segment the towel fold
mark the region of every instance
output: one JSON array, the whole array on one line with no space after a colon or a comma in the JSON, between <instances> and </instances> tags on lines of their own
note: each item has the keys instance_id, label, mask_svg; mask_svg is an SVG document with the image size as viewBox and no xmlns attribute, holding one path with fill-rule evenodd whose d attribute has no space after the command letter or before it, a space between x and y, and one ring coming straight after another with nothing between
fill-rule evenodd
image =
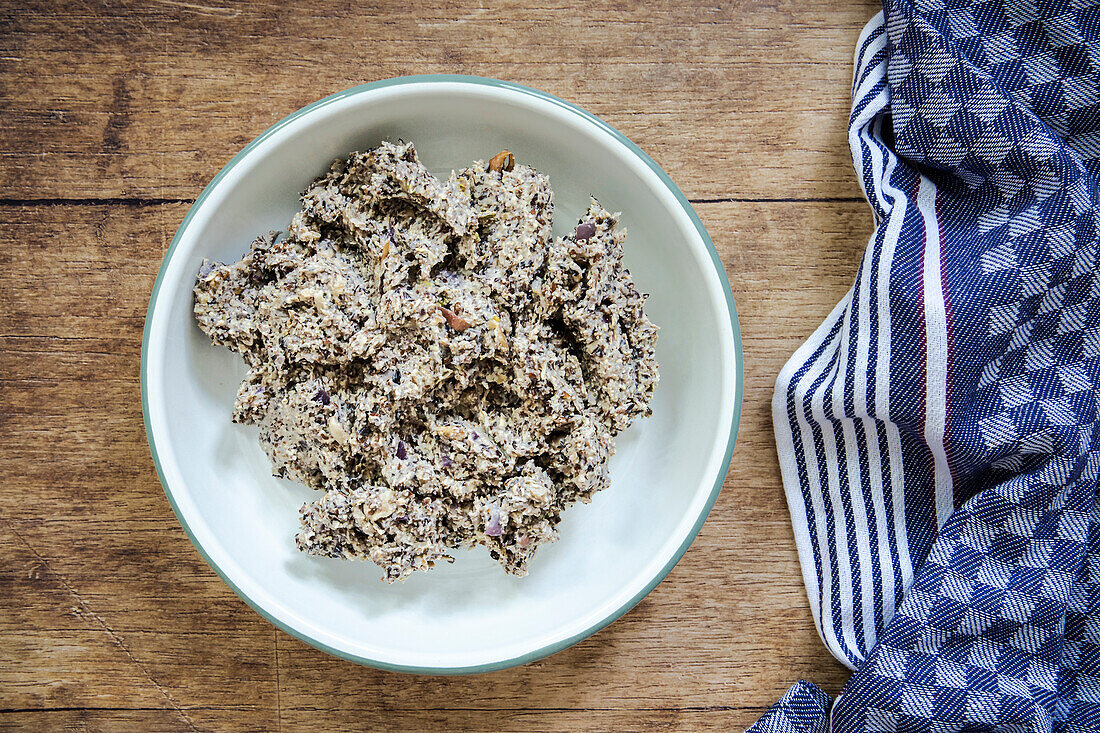
<instances>
[{"instance_id":1,"label":"towel fold","mask_svg":"<svg viewBox=\"0 0 1100 733\"><path fill-rule=\"evenodd\" d=\"M1100 547L1098 389L1100 382L1100 280L1097 275L1100 150L1100 8L1093 2L923 0L885 3L858 41L849 137L855 168L877 224L850 292L780 372L773 405L776 440L800 559L815 622L829 651L856 672L829 711L808 683L800 683L750 731L826 730L851 731L1100 730Z\"/></svg>"}]
</instances>

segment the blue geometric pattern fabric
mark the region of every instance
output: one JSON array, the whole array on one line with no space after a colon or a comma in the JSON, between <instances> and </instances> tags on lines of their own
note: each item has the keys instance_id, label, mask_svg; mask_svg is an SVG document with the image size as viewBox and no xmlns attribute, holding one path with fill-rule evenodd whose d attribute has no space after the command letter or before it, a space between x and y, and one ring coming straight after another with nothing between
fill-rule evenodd
<instances>
[{"instance_id":1,"label":"blue geometric pattern fabric","mask_svg":"<svg viewBox=\"0 0 1100 733\"><path fill-rule=\"evenodd\" d=\"M1093 1L997 0L888 0L858 41L849 134L855 168L877 224L851 290L779 374L773 406L777 446L803 572L816 624L829 651L856 672L828 711L819 712L816 723L836 731L1080 731L1100 729L1100 414L1100 278L1097 274L1100 155L1100 6ZM819 730L805 720L808 685L802 682L751 730Z\"/></svg>"},{"instance_id":2,"label":"blue geometric pattern fabric","mask_svg":"<svg viewBox=\"0 0 1100 733\"><path fill-rule=\"evenodd\" d=\"M750 730L754 733L825 733L827 729L827 714L830 702L829 697L818 688L802 679L790 688L776 705L763 716Z\"/></svg>"}]
</instances>

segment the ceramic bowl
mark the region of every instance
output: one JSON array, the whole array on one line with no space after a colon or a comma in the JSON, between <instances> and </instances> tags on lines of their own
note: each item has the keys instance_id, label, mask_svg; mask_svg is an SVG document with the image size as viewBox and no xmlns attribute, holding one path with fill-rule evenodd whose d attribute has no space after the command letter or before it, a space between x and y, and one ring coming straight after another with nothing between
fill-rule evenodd
<instances>
[{"instance_id":1,"label":"ceramic bowl","mask_svg":"<svg viewBox=\"0 0 1100 733\"><path fill-rule=\"evenodd\" d=\"M732 453L740 413L742 361L737 319L724 269L699 218L671 179L633 143L591 114L540 91L489 79L437 76L395 79L353 88L305 107L270 128L235 156L197 198L175 235L156 280L146 320L142 356L142 396L147 435L162 484L181 524L205 560L243 600L284 631L340 657L381 668L439 674L495 670L543 657L587 637L626 612L657 585L689 547L719 493ZM661 330L657 350L661 376L650 416L618 436L609 489L564 513L559 542L541 548L525 578L508 577L482 550L456 552L456 561L392 586L382 582L375 564L309 557L295 548L299 506L317 496L306 487L273 477L254 428L231 423L231 408L244 368L240 357L210 344L192 317L192 288L201 259L236 261L256 234L285 227L299 206L298 194L336 159L384 140L414 140L421 160L438 176L507 147L522 162L549 174L555 197L555 235L569 231L593 194L610 210L620 211L628 234L624 258L639 288L651 295L645 310Z\"/></svg>"}]
</instances>

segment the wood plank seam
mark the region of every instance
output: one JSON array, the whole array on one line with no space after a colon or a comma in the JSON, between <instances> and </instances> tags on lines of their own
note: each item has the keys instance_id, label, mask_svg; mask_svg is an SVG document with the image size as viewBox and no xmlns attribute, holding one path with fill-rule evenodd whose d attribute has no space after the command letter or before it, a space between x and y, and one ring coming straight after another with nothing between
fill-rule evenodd
<instances>
[{"instance_id":1,"label":"wood plank seam","mask_svg":"<svg viewBox=\"0 0 1100 733\"><path fill-rule=\"evenodd\" d=\"M192 205L196 199L184 198L135 197L107 197L105 198L0 198L0 207L32 207L39 206L48 207L67 206L80 207L113 206L128 207L175 205ZM747 203L855 203L864 201L863 197L722 197L720 198L688 198L690 204Z\"/></svg>"},{"instance_id":2,"label":"wood plank seam","mask_svg":"<svg viewBox=\"0 0 1100 733\"><path fill-rule=\"evenodd\" d=\"M50 713L67 712L111 712L166 711L168 708L144 706L47 706L45 707L0 708L0 714ZM184 709L194 711L201 711L212 710L217 711L226 710L249 711L257 710L257 706L249 705L187 705Z\"/></svg>"},{"instance_id":3,"label":"wood plank seam","mask_svg":"<svg viewBox=\"0 0 1100 733\"><path fill-rule=\"evenodd\" d=\"M727 712L752 713L759 716L768 710L770 706L717 706L695 706L603 707L580 706L574 707L417 707L418 712L444 713L451 712L485 713L490 712L535 714L542 713L609 712L613 713L624 712L630 713L645 712L696 713ZM323 712L331 708L306 705L293 705L289 709L308 712L312 711Z\"/></svg>"},{"instance_id":4,"label":"wood plank seam","mask_svg":"<svg viewBox=\"0 0 1100 733\"><path fill-rule=\"evenodd\" d=\"M107 197L105 198L0 198L0 206L11 207L38 206L54 207L59 206L86 206L90 207L99 206L153 206L183 204L189 205L194 203L194 199L180 198L134 197Z\"/></svg>"},{"instance_id":5,"label":"wood plank seam","mask_svg":"<svg viewBox=\"0 0 1100 733\"><path fill-rule=\"evenodd\" d=\"M106 622L100 615L93 611L87 603L75 590L61 574L57 572L42 554L37 551L22 534L17 531L13 523L1 515L0 519L16 539L24 545L80 606L84 615L95 620L112 639L114 643L138 668L149 681L176 711L192 732L199 730L193 721L169 692L151 675L146 666L135 657L121 638Z\"/></svg>"}]
</instances>

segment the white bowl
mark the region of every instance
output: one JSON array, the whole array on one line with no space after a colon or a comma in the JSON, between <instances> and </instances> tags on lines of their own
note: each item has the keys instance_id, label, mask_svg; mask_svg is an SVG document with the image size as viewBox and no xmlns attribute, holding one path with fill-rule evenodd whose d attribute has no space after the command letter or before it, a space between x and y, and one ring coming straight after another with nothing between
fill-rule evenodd
<instances>
[{"instance_id":1,"label":"white bowl","mask_svg":"<svg viewBox=\"0 0 1100 733\"><path fill-rule=\"evenodd\" d=\"M146 318L142 358L142 394L147 435L162 484L180 522L205 560L246 602L284 631L335 655L380 668L428 673L463 673L505 668L549 655L594 633L630 609L670 571L698 532L721 487L733 449L740 414L742 359L737 318L724 270L703 225L673 181L631 141L592 115L545 93L508 83L473 77L435 76L394 79L354 88L316 102L277 123L242 150L208 185L185 217L161 266ZM254 428L231 424L231 406L244 369L240 357L210 344L192 317L192 284L203 257L230 262L240 257L256 234L285 227L299 206L298 194L335 159L373 146L383 139L414 140L421 160L438 176L505 148L550 177L556 203L555 234L570 230L592 194L609 210L620 211L628 234L625 259L640 290L652 294L645 310L661 329L657 350L661 377L650 416L618 436L610 489L565 512L559 542L541 548L525 578L508 577L482 550L457 553L457 561L393 586L383 583L375 564L308 557L295 548L299 506L316 495L308 488L273 477Z\"/></svg>"}]
</instances>

